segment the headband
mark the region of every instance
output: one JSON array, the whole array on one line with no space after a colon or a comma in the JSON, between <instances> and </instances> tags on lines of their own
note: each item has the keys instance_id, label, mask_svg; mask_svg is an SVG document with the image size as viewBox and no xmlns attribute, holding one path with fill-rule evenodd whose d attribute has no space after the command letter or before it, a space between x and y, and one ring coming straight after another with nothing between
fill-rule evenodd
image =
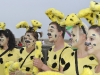
<instances>
[{"instance_id":1,"label":"headband","mask_svg":"<svg viewBox=\"0 0 100 75\"><path fill-rule=\"evenodd\" d=\"M94 2L96 1L91 1L90 3L90 7L85 9L80 10L78 14L78 17L81 18L85 18L91 25L95 25L96 24L100 26L100 3Z\"/></svg>"},{"instance_id":2,"label":"headband","mask_svg":"<svg viewBox=\"0 0 100 75\"><path fill-rule=\"evenodd\" d=\"M61 27L65 25L61 24L64 18L64 14L58 10L57 10L54 8L48 8L50 9L46 10L45 14L47 15L52 22L57 22Z\"/></svg>"},{"instance_id":3,"label":"headband","mask_svg":"<svg viewBox=\"0 0 100 75\"><path fill-rule=\"evenodd\" d=\"M63 25L65 25L70 28L67 29L70 29L71 27L78 26L81 28L82 28L83 31L86 35L86 29L85 31L84 25L80 18L74 13L70 14L66 16L64 22L63 20Z\"/></svg>"},{"instance_id":4,"label":"headband","mask_svg":"<svg viewBox=\"0 0 100 75\"><path fill-rule=\"evenodd\" d=\"M35 20L31 20L32 28L33 26L33 31L37 31L37 29L40 29L42 25L39 21ZM29 25L26 21L22 21L16 25L16 27L17 29L22 28L26 28L26 30L29 30L30 26Z\"/></svg>"}]
</instances>

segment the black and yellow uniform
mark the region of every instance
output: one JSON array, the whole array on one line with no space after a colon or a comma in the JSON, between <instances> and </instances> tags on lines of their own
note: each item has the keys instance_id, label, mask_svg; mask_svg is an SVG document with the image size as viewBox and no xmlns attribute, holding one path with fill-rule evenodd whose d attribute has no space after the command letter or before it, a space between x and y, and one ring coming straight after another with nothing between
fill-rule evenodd
<instances>
[{"instance_id":1,"label":"black and yellow uniform","mask_svg":"<svg viewBox=\"0 0 100 75\"><path fill-rule=\"evenodd\" d=\"M74 51L70 54L69 59L70 60L66 60L66 58L61 57L65 60L62 60L67 63L65 64L64 65L62 61L61 63L63 68L64 66L64 69L63 70L65 75L76 75L76 69L75 56L75 52ZM84 65L94 64L97 65L98 63L94 57L95 56L90 55L92 56L87 56L83 58L79 58L77 59L77 63L78 67L77 65L78 69L79 75L82 73ZM67 56L66 55L66 57L67 57Z\"/></svg>"},{"instance_id":2,"label":"black and yellow uniform","mask_svg":"<svg viewBox=\"0 0 100 75\"><path fill-rule=\"evenodd\" d=\"M62 56L65 60L66 58L65 59L66 56L69 57L70 53L73 51L67 43L64 43L64 48L61 49L55 52L53 49L54 47L53 45L52 48L51 47L49 51L48 51L47 64L49 67L50 68L55 71L59 71L59 63L60 65L59 59L61 54L61 58ZM61 61L63 61L62 58ZM63 51L63 52L62 53L62 51Z\"/></svg>"},{"instance_id":3,"label":"black and yellow uniform","mask_svg":"<svg viewBox=\"0 0 100 75\"><path fill-rule=\"evenodd\" d=\"M29 53L26 51L26 47L21 48L21 50L20 50L20 58L19 57L20 69L22 72L26 74L32 74L33 75L34 74L34 65L33 65L33 59L35 56L36 55L35 49L34 50L33 49L31 53ZM39 55L39 58L41 58L42 57L42 52L41 52L41 55ZM22 63L23 63L23 66ZM28 57L27 56L28 56ZM27 57L27 58L26 58ZM25 59L26 59L26 60ZM23 62L24 62L24 63Z\"/></svg>"},{"instance_id":4,"label":"black and yellow uniform","mask_svg":"<svg viewBox=\"0 0 100 75\"><path fill-rule=\"evenodd\" d=\"M11 61L17 61L19 57L19 49L14 48L13 50L6 50L8 51L1 49L0 50L0 65L3 65L1 66L0 67L0 71L3 72L4 72L4 69L3 69L6 62Z\"/></svg>"}]
</instances>

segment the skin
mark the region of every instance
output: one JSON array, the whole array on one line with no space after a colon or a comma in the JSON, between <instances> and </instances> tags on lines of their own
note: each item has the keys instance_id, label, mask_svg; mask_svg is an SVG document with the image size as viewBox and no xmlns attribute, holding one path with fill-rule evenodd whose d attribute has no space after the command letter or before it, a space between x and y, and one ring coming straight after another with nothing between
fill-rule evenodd
<instances>
[{"instance_id":1,"label":"skin","mask_svg":"<svg viewBox=\"0 0 100 75\"><path fill-rule=\"evenodd\" d=\"M6 38L6 37L3 33L0 37L0 45L3 46L3 49L6 50L8 49L8 44L9 38Z\"/></svg>"},{"instance_id":2,"label":"skin","mask_svg":"<svg viewBox=\"0 0 100 75\"><path fill-rule=\"evenodd\" d=\"M48 33L49 33L52 35L48 35L49 40L50 42L54 42L57 41L58 37L59 39L59 33L55 25L49 25L48 29Z\"/></svg>"},{"instance_id":3,"label":"skin","mask_svg":"<svg viewBox=\"0 0 100 75\"><path fill-rule=\"evenodd\" d=\"M92 54L96 56L99 64L96 66L95 71L96 73L100 73L100 40L99 42L100 38L100 34L93 29L91 29L88 31L86 43L90 43L87 45L87 50L88 48L87 52L90 54ZM94 44L95 44L95 45L94 46Z\"/></svg>"},{"instance_id":4,"label":"skin","mask_svg":"<svg viewBox=\"0 0 100 75\"><path fill-rule=\"evenodd\" d=\"M97 32L92 29L88 31L87 38L86 42L91 44L87 46L88 50L89 55L90 54L94 54L97 53L100 48L99 49L100 45L100 42L98 41L100 38L100 37Z\"/></svg>"},{"instance_id":5,"label":"skin","mask_svg":"<svg viewBox=\"0 0 100 75\"><path fill-rule=\"evenodd\" d=\"M24 37L25 46L28 48L30 48L35 45L36 40L35 39L32 35L31 33L26 33Z\"/></svg>"},{"instance_id":6,"label":"skin","mask_svg":"<svg viewBox=\"0 0 100 75\"><path fill-rule=\"evenodd\" d=\"M72 44L71 43L72 47L73 48L77 48L78 49L77 52L78 58L82 58L88 55L86 51L85 40L86 42L86 35L81 31L83 30L79 29L78 25L76 28L75 26L72 30L71 34L71 38Z\"/></svg>"}]
</instances>

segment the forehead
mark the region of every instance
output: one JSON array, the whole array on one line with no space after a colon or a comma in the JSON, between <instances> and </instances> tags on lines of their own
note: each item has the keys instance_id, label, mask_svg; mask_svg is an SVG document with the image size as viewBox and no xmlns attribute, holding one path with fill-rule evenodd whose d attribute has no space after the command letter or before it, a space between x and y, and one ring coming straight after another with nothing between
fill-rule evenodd
<instances>
[{"instance_id":1,"label":"forehead","mask_svg":"<svg viewBox=\"0 0 100 75\"><path fill-rule=\"evenodd\" d=\"M99 35L98 32L97 33L94 29L90 29L89 31L88 29L88 33L87 36L91 36L95 35L98 36Z\"/></svg>"},{"instance_id":2,"label":"forehead","mask_svg":"<svg viewBox=\"0 0 100 75\"><path fill-rule=\"evenodd\" d=\"M75 34L76 32L77 34L78 29L79 31L78 27L73 27L71 33Z\"/></svg>"},{"instance_id":3,"label":"forehead","mask_svg":"<svg viewBox=\"0 0 100 75\"><path fill-rule=\"evenodd\" d=\"M52 25L49 25L48 29L57 29L56 25L54 24L50 24Z\"/></svg>"},{"instance_id":4,"label":"forehead","mask_svg":"<svg viewBox=\"0 0 100 75\"><path fill-rule=\"evenodd\" d=\"M32 37L32 33L26 33L24 37L29 36L27 37Z\"/></svg>"}]
</instances>

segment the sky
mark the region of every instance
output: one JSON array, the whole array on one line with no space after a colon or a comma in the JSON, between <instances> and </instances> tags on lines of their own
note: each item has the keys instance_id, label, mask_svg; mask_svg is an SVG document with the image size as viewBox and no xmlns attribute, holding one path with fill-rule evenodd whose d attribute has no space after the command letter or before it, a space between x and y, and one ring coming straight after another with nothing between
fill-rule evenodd
<instances>
[{"instance_id":1,"label":"sky","mask_svg":"<svg viewBox=\"0 0 100 75\"><path fill-rule=\"evenodd\" d=\"M89 7L89 5L91 0L0 0L0 22L5 22L6 24L6 28L10 29L14 34L16 38L20 38L21 36L25 34L26 29L22 28L20 29L16 29L16 24L17 24L22 21L27 21L30 26L31 26L31 20L37 20L41 22L42 24L42 28L40 29L38 29L38 31L42 31L43 33L43 37L41 38L46 39L48 38L47 33L48 26L51 21L45 14L45 11L50 8L54 8L58 10L59 10L64 13L65 17L66 16L69 14L74 13L78 13L79 11L79 10ZM81 20L86 23L89 26L88 22L84 19ZM69 37L66 33L65 39L68 39ZM100 2L100 0L96 0L94 1Z\"/></svg>"}]
</instances>

